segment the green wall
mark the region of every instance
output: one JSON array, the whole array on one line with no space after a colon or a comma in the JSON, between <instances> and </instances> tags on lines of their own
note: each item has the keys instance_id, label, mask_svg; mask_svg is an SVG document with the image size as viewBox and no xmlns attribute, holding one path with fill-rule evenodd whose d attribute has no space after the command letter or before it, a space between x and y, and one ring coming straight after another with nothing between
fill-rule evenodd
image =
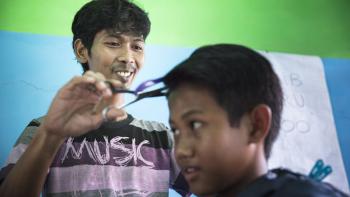
<instances>
[{"instance_id":1,"label":"green wall","mask_svg":"<svg viewBox=\"0 0 350 197\"><path fill-rule=\"evenodd\" d=\"M149 12L152 23L152 30L147 43L175 46L188 47L198 46L209 43L224 42L245 44L256 49L304 54L311 54L326 57L350 57L350 0L344 0L254 0L139 0L134 1ZM38 0L27 1L23 0L0 0L0 30L5 30L19 32L26 32L42 34L71 36L70 25L74 14L87 0L62 0L58 1Z\"/></svg>"}]
</instances>

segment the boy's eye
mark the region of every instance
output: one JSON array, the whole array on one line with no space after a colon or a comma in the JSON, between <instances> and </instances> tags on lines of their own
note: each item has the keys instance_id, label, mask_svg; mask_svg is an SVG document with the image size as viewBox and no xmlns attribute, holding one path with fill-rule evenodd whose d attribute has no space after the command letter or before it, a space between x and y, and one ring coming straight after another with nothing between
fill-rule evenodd
<instances>
[{"instance_id":1,"label":"boy's eye","mask_svg":"<svg viewBox=\"0 0 350 197\"><path fill-rule=\"evenodd\" d=\"M175 135L179 135L180 132L179 129L174 128L172 127L171 129L174 134Z\"/></svg>"},{"instance_id":2,"label":"boy's eye","mask_svg":"<svg viewBox=\"0 0 350 197\"><path fill-rule=\"evenodd\" d=\"M200 128L202 126L202 122L196 121L191 121L190 124L192 130L196 130Z\"/></svg>"}]
</instances>

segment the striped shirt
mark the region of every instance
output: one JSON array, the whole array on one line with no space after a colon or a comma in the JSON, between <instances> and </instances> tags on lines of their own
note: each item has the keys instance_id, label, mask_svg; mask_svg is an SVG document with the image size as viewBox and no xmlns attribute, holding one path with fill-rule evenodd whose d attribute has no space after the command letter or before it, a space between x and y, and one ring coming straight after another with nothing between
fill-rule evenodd
<instances>
[{"instance_id":1,"label":"striped shirt","mask_svg":"<svg viewBox=\"0 0 350 197\"><path fill-rule=\"evenodd\" d=\"M79 137L70 137L62 144L51 165L43 190L43 195L56 197L75 196L168 196L169 188L172 188L184 196L187 194L188 188L182 176L179 176L179 170L175 162L173 155L173 142L172 135L165 125L157 122L140 120L134 118L128 114L128 118L119 122L111 122L105 123L99 128ZM23 153L34 135L43 118L32 120L17 141L4 167L0 172L1 183L12 168Z\"/></svg>"}]
</instances>

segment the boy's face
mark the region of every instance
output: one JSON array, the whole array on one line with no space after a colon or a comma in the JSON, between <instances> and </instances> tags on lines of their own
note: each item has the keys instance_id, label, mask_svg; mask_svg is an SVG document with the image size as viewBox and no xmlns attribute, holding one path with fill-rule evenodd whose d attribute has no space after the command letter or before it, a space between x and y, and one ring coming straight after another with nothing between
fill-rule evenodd
<instances>
[{"instance_id":1,"label":"boy's face","mask_svg":"<svg viewBox=\"0 0 350 197\"><path fill-rule=\"evenodd\" d=\"M104 30L102 30L96 34L91 48L90 53L87 58L87 62L91 70L95 72L99 72L103 74L107 79L115 79L119 80L124 83L126 87L130 87L131 84L135 76L142 67L144 63L144 40L142 36L136 36L129 34L119 34Z\"/></svg>"},{"instance_id":2,"label":"boy's face","mask_svg":"<svg viewBox=\"0 0 350 197\"><path fill-rule=\"evenodd\" d=\"M251 180L250 171L254 155L252 146L249 142L249 132L251 129L251 124L248 115L243 116L240 122L240 126L236 128L231 126L228 120L227 112L219 106L212 96L210 92L204 88L187 84L182 84L169 95L168 102L170 113L170 124L174 131L175 143L175 157L189 185L192 192L197 195L202 195L220 193L231 188L240 188L240 183L245 184Z\"/></svg>"}]
</instances>

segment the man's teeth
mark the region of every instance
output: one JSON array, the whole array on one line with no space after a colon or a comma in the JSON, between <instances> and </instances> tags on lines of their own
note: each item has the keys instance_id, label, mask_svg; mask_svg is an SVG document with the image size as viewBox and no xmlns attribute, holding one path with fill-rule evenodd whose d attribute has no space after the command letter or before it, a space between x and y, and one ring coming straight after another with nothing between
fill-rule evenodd
<instances>
[{"instance_id":1,"label":"man's teeth","mask_svg":"<svg viewBox=\"0 0 350 197\"><path fill-rule=\"evenodd\" d=\"M128 77L133 73L130 72L126 72L118 71L117 74L123 77Z\"/></svg>"}]
</instances>

